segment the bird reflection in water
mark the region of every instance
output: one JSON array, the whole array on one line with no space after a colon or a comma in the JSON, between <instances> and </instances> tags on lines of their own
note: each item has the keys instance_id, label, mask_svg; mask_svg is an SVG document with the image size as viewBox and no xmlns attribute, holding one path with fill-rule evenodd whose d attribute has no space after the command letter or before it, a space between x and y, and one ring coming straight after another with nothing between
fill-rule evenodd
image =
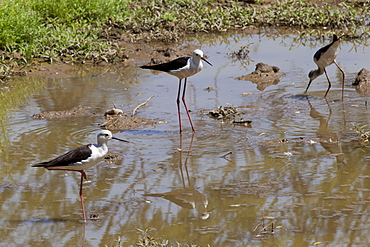
<instances>
[{"instance_id":1,"label":"bird reflection in water","mask_svg":"<svg viewBox=\"0 0 370 247\"><path fill-rule=\"evenodd\" d=\"M325 100L327 105L329 109L329 114L327 117L322 114L315 109L307 97L307 99L310 109L310 117L319 121L319 127L316 133L318 139L323 148L324 148L332 155L336 157L337 163L344 163L344 155L342 149L340 138L338 133L334 132L332 128L328 125L332 114L332 110L329 104L325 98Z\"/></svg>"},{"instance_id":2,"label":"bird reflection in water","mask_svg":"<svg viewBox=\"0 0 370 247\"><path fill-rule=\"evenodd\" d=\"M176 189L168 192L162 193L150 193L144 194L144 196L157 197L161 197L183 208L190 209L194 209L198 213L198 217L204 220L209 218L209 212L207 211L208 201L205 195L204 195L195 189L190 179L187 165L191 152L194 135L193 133L191 140L188 150L183 150L182 145L182 135L180 135L180 144L179 153L180 157L179 168L181 176L182 183L183 189ZM184 151L186 154L184 165L182 161ZM185 176L186 176L187 180L188 186L186 186ZM184 172L186 173L184 177Z\"/></svg>"}]
</instances>

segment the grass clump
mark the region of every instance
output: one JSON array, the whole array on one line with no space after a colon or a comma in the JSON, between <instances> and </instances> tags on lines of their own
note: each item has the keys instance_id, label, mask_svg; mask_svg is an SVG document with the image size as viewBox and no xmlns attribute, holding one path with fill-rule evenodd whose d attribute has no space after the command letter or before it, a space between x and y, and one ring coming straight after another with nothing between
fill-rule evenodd
<instances>
[{"instance_id":1,"label":"grass clump","mask_svg":"<svg viewBox=\"0 0 370 247\"><path fill-rule=\"evenodd\" d=\"M122 7L126 6L124 1L84 0L47 0L43 1L35 0L22 0L15 3L11 0L4 0L0 5L0 50L10 54L19 54L28 60L34 58L66 58L72 60L90 59L94 58L94 53L102 54L107 53L112 46L112 44L100 38L103 25L109 21L110 16L119 11Z\"/></svg>"},{"instance_id":2,"label":"grass clump","mask_svg":"<svg viewBox=\"0 0 370 247\"><path fill-rule=\"evenodd\" d=\"M367 125L363 125L357 124L352 123L353 127L350 129L356 132L360 137L361 142L364 144L368 144L370 140L370 131L364 129L368 126Z\"/></svg>"},{"instance_id":3,"label":"grass clump","mask_svg":"<svg viewBox=\"0 0 370 247\"><path fill-rule=\"evenodd\" d=\"M23 1L13 3L13 1L3 1L0 5L0 49L5 51L14 52L20 47L25 45L32 44L35 36L39 28L40 24L40 20L38 16L31 10L25 11L26 5Z\"/></svg>"},{"instance_id":4,"label":"grass clump","mask_svg":"<svg viewBox=\"0 0 370 247\"><path fill-rule=\"evenodd\" d=\"M362 11L368 12L369 8L358 9L353 5L343 2L338 5L323 4L322 6L306 1L289 0L276 5L273 5L269 8L265 8L264 11L259 13L259 18L257 18L258 22L271 25L286 26L294 26L302 28L309 28L322 27L334 29L347 28L355 27L364 23L364 19L359 17L357 12Z\"/></svg>"},{"instance_id":5,"label":"grass clump","mask_svg":"<svg viewBox=\"0 0 370 247\"><path fill-rule=\"evenodd\" d=\"M3 0L0 4L0 62L6 60L13 60L17 57L23 57L18 63L26 63L35 58L40 58L50 62L56 59L78 61L88 60L114 62L125 58L124 48L121 41L127 41L150 40L174 41L190 32L220 32L232 29L241 29L251 26L276 26L295 27L303 29L310 28L333 30L350 38L362 37L366 40L366 25L369 21L370 11L370 5L366 2L354 4L344 2L334 5L313 3L305 0L274 1L269 4L265 4L261 1L256 1L257 4L248 4L243 1L199 0L60 0L20 0L15 2L11 0Z\"/></svg>"},{"instance_id":6,"label":"grass clump","mask_svg":"<svg viewBox=\"0 0 370 247\"><path fill-rule=\"evenodd\" d=\"M236 116L240 114L238 111L236 106L233 106L229 104L226 104L229 106L223 107L224 106L219 106L217 110L213 110L208 113L209 116L216 119L235 119Z\"/></svg>"},{"instance_id":7,"label":"grass clump","mask_svg":"<svg viewBox=\"0 0 370 247\"><path fill-rule=\"evenodd\" d=\"M142 234L142 236L139 240L135 245L135 246L140 247L199 247L199 245L195 245L193 244L189 245L187 244L183 245L179 243L175 245L169 244L169 241L164 239L157 239L149 235L149 229L144 230L140 229L136 229ZM115 244L114 243L113 247L122 247L124 241L119 237ZM208 244L207 247L211 247ZM134 245L129 245L130 247ZM107 245L104 246L108 247Z\"/></svg>"}]
</instances>

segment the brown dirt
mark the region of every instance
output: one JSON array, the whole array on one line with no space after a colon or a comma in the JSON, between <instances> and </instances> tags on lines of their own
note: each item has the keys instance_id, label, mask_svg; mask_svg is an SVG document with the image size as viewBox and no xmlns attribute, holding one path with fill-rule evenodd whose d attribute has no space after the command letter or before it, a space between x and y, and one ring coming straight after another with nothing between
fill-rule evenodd
<instances>
[{"instance_id":1,"label":"brown dirt","mask_svg":"<svg viewBox=\"0 0 370 247\"><path fill-rule=\"evenodd\" d=\"M126 130L131 129L137 129L143 126L148 125L153 125L156 123L148 119L141 118L131 117L122 113L116 116L109 115L105 114L106 121L99 126L104 129L108 129L112 131ZM96 116L98 111L99 110L89 107L84 106L80 106L75 108L67 110L57 111L51 111L38 113L33 115L32 118L37 120L48 119L55 119L64 118L77 117Z\"/></svg>"},{"instance_id":2,"label":"brown dirt","mask_svg":"<svg viewBox=\"0 0 370 247\"><path fill-rule=\"evenodd\" d=\"M55 111L42 112L37 114L34 114L31 118L39 120L44 119L52 119L61 118L76 117L89 116L96 115L96 109L90 107L86 107L80 106L69 110Z\"/></svg>"},{"instance_id":3,"label":"brown dirt","mask_svg":"<svg viewBox=\"0 0 370 247\"><path fill-rule=\"evenodd\" d=\"M129 116L120 111L120 114L116 115L112 115L108 114L113 110L108 110L104 115L107 120L99 126L104 129L108 129L112 131L126 130L131 129L137 129L145 125L153 125L156 123L148 119L132 117ZM33 115L32 118L36 120L49 119L68 118L72 117L76 117L97 116L96 112L99 112L99 110L91 107L84 106L80 106L69 110L55 111L50 111L38 113Z\"/></svg>"},{"instance_id":4,"label":"brown dirt","mask_svg":"<svg viewBox=\"0 0 370 247\"><path fill-rule=\"evenodd\" d=\"M117 115L119 116L112 117L108 117L107 121L100 125L101 128L105 128L110 130L113 131L125 130L132 129L137 129L145 125L154 125L154 121L148 119L142 118L131 117L127 115Z\"/></svg>"},{"instance_id":5,"label":"brown dirt","mask_svg":"<svg viewBox=\"0 0 370 247\"><path fill-rule=\"evenodd\" d=\"M235 78L241 80L245 80L250 81L257 85L257 89L261 91L262 91L266 88L271 85L276 85L280 82L280 78L285 75L283 74L277 66L271 66L260 62L256 65L256 69L250 74Z\"/></svg>"}]
</instances>

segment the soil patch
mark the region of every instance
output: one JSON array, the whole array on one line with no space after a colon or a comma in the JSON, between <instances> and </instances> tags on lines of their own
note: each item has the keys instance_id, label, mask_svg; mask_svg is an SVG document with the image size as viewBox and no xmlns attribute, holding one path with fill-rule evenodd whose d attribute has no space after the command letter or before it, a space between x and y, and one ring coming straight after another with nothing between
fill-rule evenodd
<instances>
[{"instance_id":1,"label":"soil patch","mask_svg":"<svg viewBox=\"0 0 370 247\"><path fill-rule=\"evenodd\" d=\"M276 85L280 82L280 78L285 75L283 74L277 66L271 66L267 64L261 62L257 64L256 65L255 71L254 71L250 74L244 76L238 77L235 79L241 80L245 80L250 81L257 85L257 89L261 91L262 91L271 85Z\"/></svg>"},{"instance_id":2,"label":"soil patch","mask_svg":"<svg viewBox=\"0 0 370 247\"><path fill-rule=\"evenodd\" d=\"M80 106L69 110L55 111L50 111L38 113L33 115L32 118L37 120L46 119L66 118L70 117L74 117L91 116L96 115L97 109L95 108L88 107L84 106Z\"/></svg>"},{"instance_id":3,"label":"soil patch","mask_svg":"<svg viewBox=\"0 0 370 247\"><path fill-rule=\"evenodd\" d=\"M137 129L143 126L148 125L154 125L155 122L151 120L143 118L139 118L133 117L126 115L117 115L119 116L112 117L108 117L107 121L100 125L100 127L108 129L114 131L124 130L133 129Z\"/></svg>"},{"instance_id":4,"label":"soil patch","mask_svg":"<svg viewBox=\"0 0 370 247\"><path fill-rule=\"evenodd\" d=\"M153 125L156 123L153 121L148 119L132 117L122 113L116 116L106 115L107 121L106 121L100 125L101 128L108 129L112 131L116 131L133 129L137 129L143 126L148 125ZM48 119L55 119L64 118L77 117L96 116L99 109L90 107L80 106L69 110L55 111L50 111L38 113L33 115L32 118L37 120Z\"/></svg>"}]
</instances>

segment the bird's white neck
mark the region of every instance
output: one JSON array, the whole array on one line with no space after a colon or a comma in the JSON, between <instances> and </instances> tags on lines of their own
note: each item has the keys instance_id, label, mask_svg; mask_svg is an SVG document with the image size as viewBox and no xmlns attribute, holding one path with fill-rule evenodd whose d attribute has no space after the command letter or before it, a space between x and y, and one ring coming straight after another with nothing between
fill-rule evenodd
<instances>
[{"instance_id":1,"label":"bird's white neck","mask_svg":"<svg viewBox=\"0 0 370 247\"><path fill-rule=\"evenodd\" d=\"M107 149L108 147L107 146L107 142L105 141L98 141L98 143L97 144L93 144L95 147L103 149Z\"/></svg>"}]
</instances>

